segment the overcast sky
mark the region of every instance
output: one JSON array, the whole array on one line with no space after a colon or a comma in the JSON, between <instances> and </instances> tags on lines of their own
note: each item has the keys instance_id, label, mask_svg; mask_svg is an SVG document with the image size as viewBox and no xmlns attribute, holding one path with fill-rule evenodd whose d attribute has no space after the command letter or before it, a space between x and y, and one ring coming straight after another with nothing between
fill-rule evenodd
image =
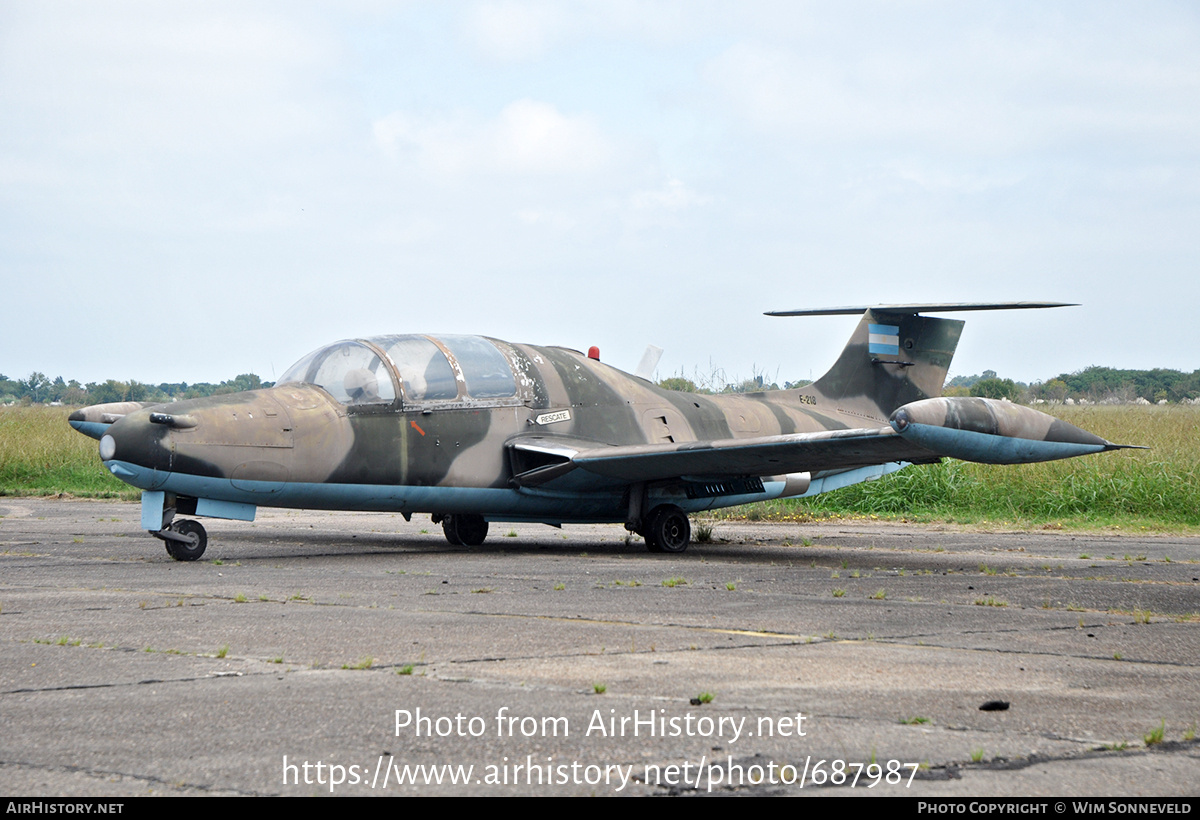
<instances>
[{"instance_id":1,"label":"overcast sky","mask_svg":"<svg viewBox=\"0 0 1200 820\"><path fill-rule=\"evenodd\" d=\"M764 318L764 310L885 302L1055 300L1084 303L1082 308L970 315L951 374L994 371L1028 381L1093 365L1200 368L1196 307L1200 283L1200 6L1192 2L619 2L219 3L1 2L0 16L0 373L97 380L218 381L249 371L271 380L312 348L337 339L391 332L479 333L522 342L601 348L604 360L632 371L648 343L665 348L659 376L722 368L732 377L813 378L830 365L857 321L851 318Z\"/></svg>"}]
</instances>

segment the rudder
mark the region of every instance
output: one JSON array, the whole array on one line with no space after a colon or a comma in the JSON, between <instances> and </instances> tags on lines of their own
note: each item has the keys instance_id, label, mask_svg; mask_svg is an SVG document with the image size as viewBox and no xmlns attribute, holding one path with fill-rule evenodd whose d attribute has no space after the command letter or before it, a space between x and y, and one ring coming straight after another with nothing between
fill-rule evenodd
<instances>
[{"instance_id":1,"label":"rudder","mask_svg":"<svg viewBox=\"0 0 1200 820\"><path fill-rule=\"evenodd\" d=\"M870 309L864 312L863 317L834 365L807 390L814 391L841 407L862 412L874 411L886 418L896 408L913 401L940 396L965 321Z\"/></svg>"}]
</instances>

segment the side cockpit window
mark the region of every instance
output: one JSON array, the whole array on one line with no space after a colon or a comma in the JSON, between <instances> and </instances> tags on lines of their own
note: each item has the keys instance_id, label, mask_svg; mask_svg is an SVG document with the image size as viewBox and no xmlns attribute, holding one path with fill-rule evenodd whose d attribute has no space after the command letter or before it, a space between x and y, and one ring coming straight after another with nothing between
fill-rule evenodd
<instances>
[{"instance_id":1,"label":"side cockpit window","mask_svg":"<svg viewBox=\"0 0 1200 820\"><path fill-rule=\"evenodd\" d=\"M357 342L340 342L312 352L286 372L278 383L301 382L321 387L340 403L348 405L391 404L396 398L393 383L387 367L373 350Z\"/></svg>"},{"instance_id":2,"label":"side cockpit window","mask_svg":"<svg viewBox=\"0 0 1200 820\"><path fill-rule=\"evenodd\" d=\"M475 336L448 335L438 337L454 357L462 371L468 395L477 399L509 398L516 395L516 384L511 367L506 357L486 338Z\"/></svg>"},{"instance_id":3,"label":"side cockpit window","mask_svg":"<svg viewBox=\"0 0 1200 820\"><path fill-rule=\"evenodd\" d=\"M394 365L401 380L406 401L417 403L436 400L452 400L458 398L458 384L453 370L445 355L435 344L425 337L407 335L378 338L374 340L385 352Z\"/></svg>"}]
</instances>

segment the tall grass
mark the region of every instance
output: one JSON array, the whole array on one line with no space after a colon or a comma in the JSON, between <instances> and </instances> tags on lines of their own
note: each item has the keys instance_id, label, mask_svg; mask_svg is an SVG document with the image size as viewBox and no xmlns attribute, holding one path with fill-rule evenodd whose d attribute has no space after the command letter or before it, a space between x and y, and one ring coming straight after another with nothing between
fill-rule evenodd
<instances>
[{"instance_id":1,"label":"tall grass","mask_svg":"<svg viewBox=\"0 0 1200 820\"><path fill-rule=\"evenodd\" d=\"M0 407L0 495L46 495L62 493L88 497L102 497L137 498L140 492L116 479L104 469L97 452L97 442L74 431L66 422L70 409L55 407Z\"/></svg>"}]
</instances>

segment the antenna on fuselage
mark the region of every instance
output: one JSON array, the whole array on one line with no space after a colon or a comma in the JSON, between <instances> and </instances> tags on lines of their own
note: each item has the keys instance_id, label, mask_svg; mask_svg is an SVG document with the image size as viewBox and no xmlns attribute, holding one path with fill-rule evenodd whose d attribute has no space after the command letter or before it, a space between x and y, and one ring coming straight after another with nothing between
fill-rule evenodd
<instances>
[{"instance_id":1,"label":"antenna on fuselage","mask_svg":"<svg viewBox=\"0 0 1200 820\"><path fill-rule=\"evenodd\" d=\"M652 377L660 359L663 354L663 349L653 345L648 345L634 374L636 376L651 381Z\"/></svg>"}]
</instances>

